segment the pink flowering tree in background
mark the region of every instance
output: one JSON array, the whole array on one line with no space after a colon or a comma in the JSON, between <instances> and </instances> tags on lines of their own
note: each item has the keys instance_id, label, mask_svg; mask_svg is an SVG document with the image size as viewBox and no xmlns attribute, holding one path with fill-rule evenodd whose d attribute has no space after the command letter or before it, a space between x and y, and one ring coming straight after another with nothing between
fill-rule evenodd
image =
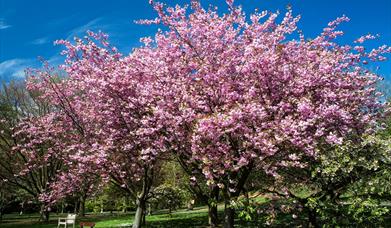
<instances>
[{"instance_id":1,"label":"pink flowering tree in background","mask_svg":"<svg viewBox=\"0 0 391 228\"><path fill-rule=\"evenodd\" d=\"M6 184L3 190L15 189L24 194L29 195L32 201L38 201L41 194L49 192L49 186L55 179L58 171L62 169L63 165L61 153L53 148L62 136L55 133L61 132L60 126L52 125L52 129L48 132L46 123L53 120L53 115L49 115L51 108L47 103L41 102L37 99L37 95L26 90L25 85L12 82L10 84L3 87L0 97L0 159L0 178L2 183ZM41 219L47 221L49 217L49 209L47 204L41 203Z\"/></svg>"},{"instance_id":2,"label":"pink flowering tree in background","mask_svg":"<svg viewBox=\"0 0 391 228\"><path fill-rule=\"evenodd\" d=\"M80 151L77 155L72 154L69 158L63 160L67 167L58 173L55 180L51 184L48 192L41 194L40 199L48 205L53 206L57 203L67 198L72 197L78 199L75 204L75 212L78 212L79 216L84 217L85 215L85 204L87 199L101 192L102 186L105 184L102 180L102 168L96 165L95 161L99 159L95 157L96 154L92 155L80 156Z\"/></svg>"},{"instance_id":3,"label":"pink flowering tree in background","mask_svg":"<svg viewBox=\"0 0 391 228\"><path fill-rule=\"evenodd\" d=\"M375 87L378 77L365 68L366 61L386 59L382 54L390 52L390 47L383 46L368 53L361 44L364 40L373 38L368 36L357 39L357 46L339 45L333 40L344 33L335 29L337 25L349 18L342 17L330 22L320 35L311 40L306 40L301 33L296 34L297 40L288 39L297 29L296 25L300 17L293 17L290 8L279 24L277 21L278 14L264 12L251 14L248 21L240 7L234 6L232 1L228 1L229 13L220 16L215 9L204 10L198 1L192 1L190 13L186 7L165 8L163 4L151 2L159 16L154 20L142 20L141 24L160 23L167 27L167 31L157 33L154 40L147 39L153 52L155 72L170 87L171 97L167 96L166 106L175 121L172 127L172 133L182 141L190 143L191 162L199 164L210 186L217 185L222 191L225 202L225 227L233 227L234 210L230 202L240 195L249 175L253 170L260 169L278 177L275 165L265 165L265 160L280 157L278 165L285 164L300 166L296 152L316 160L321 153L328 153L321 148L342 143L346 137L360 135L372 127L382 106L379 102Z\"/></svg>"},{"instance_id":4,"label":"pink flowering tree in background","mask_svg":"<svg viewBox=\"0 0 391 228\"><path fill-rule=\"evenodd\" d=\"M14 178L8 180L16 183L30 194L36 199L39 199L43 194L47 194L50 190L50 186L55 180L58 173L63 167L63 153L61 153L62 147L57 143L61 140L64 140L60 134L63 130L60 125L50 124L50 130L47 129L47 123L53 121L54 116L49 114L48 115L26 119L20 122L16 128L13 134L16 144L12 149L12 158L8 159L8 161L13 163ZM50 205L42 200L41 212L41 219L45 221L49 220Z\"/></svg>"},{"instance_id":5,"label":"pink flowering tree in background","mask_svg":"<svg viewBox=\"0 0 391 228\"><path fill-rule=\"evenodd\" d=\"M37 120L29 120L28 123L38 124L39 128L34 126L30 128L24 127L20 128L17 133L21 139L17 149L28 150L29 154L32 158L27 164L26 172L30 172L36 167L28 163L38 161L42 153L39 147L44 147L49 153L44 157L54 156L61 162L61 166L56 168L55 173L51 176L51 180L45 184L46 190L39 193L38 198L43 204L44 210L48 212L60 201L70 196L77 196L80 207L80 214L84 217L85 199L93 193L94 186L99 185L100 181L100 168L98 159L96 159L100 154L97 147L89 141L89 137L84 137L86 133L84 125L75 111L72 106L69 99L60 88L61 78L52 72L54 68L50 68L46 63L43 70L31 70L27 73L31 75L39 75L39 79L37 77L31 76L30 80L27 85L28 90L38 95L36 99L40 102L48 104L53 108ZM30 135L36 137L32 142L24 140ZM40 85L48 86L42 91ZM34 147L31 146L32 143L41 143ZM41 130L42 134L37 134L37 129ZM42 84L38 80L42 78ZM53 94L48 94L50 90Z\"/></svg>"},{"instance_id":6,"label":"pink flowering tree in background","mask_svg":"<svg viewBox=\"0 0 391 228\"><path fill-rule=\"evenodd\" d=\"M64 80L55 81L56 77L49 71L38 71L30 76L30 89L36 89L42 93L41 97L59 109L58 115L62 116L65 125L69 127L68 132L76 133L66 145L66 153L77 162L82 161L82 166L69 167L75 169L77 174L71 178L76 178L74 183L83 182L83 180L77 180L85 168L93 170L99 167L103 181L110 181L127 192L135 200L138 207L133 225L138 228L144 215L145 205L154 181L155 173L159 168L158 157L163 156L166 150L165 115L160 108L164 102L159 95L158 80L153 72L145 66L148 59L144 59L144 52L151 51L141 49L123 58L117 50L109 45L106 34L90 32L84 39L75 39L75 44L65 41L57 42L65 45L66 49L63 53L67 55L66 63L60 67L66 72L67 76ZM58 190L51 193L57 195L64 191L66 185L58 184L52 187ZM63 178L59 178L60 183Z\"/></svg>"}]
</instances>

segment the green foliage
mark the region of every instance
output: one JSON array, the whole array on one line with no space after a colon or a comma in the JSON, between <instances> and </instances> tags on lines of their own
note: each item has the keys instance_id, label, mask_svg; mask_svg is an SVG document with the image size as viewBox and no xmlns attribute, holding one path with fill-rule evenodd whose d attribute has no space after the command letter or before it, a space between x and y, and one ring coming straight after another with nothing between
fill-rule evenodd
<instances>
[{"instance_id":1,"label":"green foliage","mask_svg":"<svg viewBox=\"0 0 391 228\"><path fill-rule=\"evenodd\" d=\"M183 170L179 163L173 160L168 160L163 163L160 171L159 176L158 187L154 188L151 195L152 196L149 201L155 209L165 209L174 210L181 207L186 205L192 200L194 196L189 190L189 177Z\"/></svg>"},{"instance_id":2,"label":"green foliage","mask_svg":"<svg viewBox=\"0 0 391 228\"><path fill-rule=\"evenodd\" d=\"M389 210L380 204L385 201L384 194L388 194L391 184L389 180L390 176L390 140L381 138L377 136L370 135L363 138L360 143L348 141L344 144L329 151L321 156L318 165L312 170L312 183L316 185L319 189L312 197L307 199L307 206L316 210L320 217L321 221L338 224L342 222L358 224L369 222L375 224L381 222Z\"/></svg>"},{"instance_id":3,"label":"green foliage","mask_svg":"<svg viewBox=\"0 0 391 228\"><path fill-rule=\"evenodd\" d=\"M173 210L180 208L183 204L185 196L185 192L181 189L177 187L175 187L171 185L160 185L153 190L153 195L154 197L149 201L158 209L169 209L169 214Z\"/></svg>"},{"instance_id":4,"label":"green foliage","mask_svg":"<svg viewBox=\"0 0 391 228\"><path fill-rule=\"evenodd\" d=\"M132 210L136 208L135 204L128 194L113 184L107 184L101 191L96 193L94 197L86 201L86 208L87 212L92 212L97 213L109 211L117 211L126 212Z\"/></svg>"},{"instance_id":5,"label":"green foliage","mask_svg":"<svg viewBox=\"0 0 391 228\"><path fill-rule=\"evenodd\" d=\"M320 156L315 160L302 160L306 166L304 168L284 167L279 170L280 178L273 182L268 182L259 189L265 193L270 193L278 199L267 205L256 206L256 210L270 217L265 222L270 223L283 214L301 218L297 215L303 215L306 222L311 216L317 225L346 226L357 224L376 226L383 223L385 218L390 216L389 208L391 197L391 141L390 134L382 132L379 134L366 135L359 138L353 138L345 141L342 145L331 148L320 148ZM253 211L251 206L240 213L244 220L256 218L256 214L248 214Z\"/></svg>"},{"instance_id":6,"label":"green foliage","mask_svg":"<svg viewBox=\"0 0 391 228\"><path fill-rule=\"evenodd\" d=\"M385 215L389 214L389 210L387 207L381 206L382 202L383 201L369 198L365 198L355 197L352 201L348 202L350 203L347 208L347 213L358 223L376 223L380 221L378 220L383 220Z\"/></svg>"}]
</instances>

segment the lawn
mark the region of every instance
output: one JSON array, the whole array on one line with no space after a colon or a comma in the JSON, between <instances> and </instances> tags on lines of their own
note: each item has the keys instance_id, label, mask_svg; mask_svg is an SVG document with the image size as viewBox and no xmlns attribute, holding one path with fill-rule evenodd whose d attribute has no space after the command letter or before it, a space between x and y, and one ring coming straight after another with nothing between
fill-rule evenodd
<instances>
[{"instance_id":1,"label":"lawn","mask_svg":"<svg viewBox=\"0 0 391 228\"><path fill-rule=\"evenodd\" d=\"M179 228L198 227L196 228L208 227L208 222L207 207L197 207L190 211L185 209L178 210L169 215L166 210L157 211L152 215L146 217L147 222L145 227L160 227ZM58 218L66 216L65 214L61 215L51 214L49 223L38 222L39 214L26 214L21 216L18 214L8 214L3 217L3 221L0 225L0 228L21 228L25 227L32 228L53 228L57 227ZM96 222L96 228L123 227L130 227L134 214L135 213L122 213L118 212L112 213L107 212L105 213L88 214L83 218L77 218L77 224L82 221ZM282 215L277 217L273 227L306 227L307 223L307 219L304 215L299 215L300 219L292 219L292 215ZM259 221L247 222L237 219L236 218L235 227L264 227L264 219L266 218L261 216ZM223 219L223 205L219 205L218 208L219 214L219 218ZM389 217L384 223L385 227L389 227L391 220ZM266 199L257 199L260 203L264 203Z\"/></svg>"},{"instance_id":2,"label":"lawn","mask_svg":"<svg viewBox=\"0 0 391 228\"><path fill-rule=\"evenodd\" d=\"M147 227L206 227L208 223L207 212L207 207L198 207L191 211L183 210L174 211L171 216L164 211L159 211L154 214L147 217ZM38 221L39 214L27 214L21 216L17 214L9 214L4 216L3 221L0 225L1 228L15 228L19 227L40 228L52 228L57 226L58 217L63 217L67 215L52 214L49 223L45 224ZM111 227L117 227L129 225L132 223L133 213L105 213L101 214L87 214L86 217L77 219L77 224L81 221L91 221L96 223L96 228Z\"/></svg>"},{"instance_id":3,"label":"lawn","mask_svg":"<svg viewBox=\"0 0 391 228\"><path fill-rule=\"evenodd\" d=\"M205 205L201 207L196 207L192 210L182 209L175 211L170 215L168 214L168 210L155 211L153 214L146 217L146 227L194 227L208 227L208 209ZM8 214L3 217L3 221L0 225L0 228L17 228L21 227L38 228L52 228L57 227L58 217L66 217L66 214L59 214L51 213L49 223L38 222L39 214L26 214L21 216L18 214ZM134 212L130 213L123 213L117 212L113 213L108 212L104 213L89 213L83 218L77 218L77 224L82 221L96 222L96 228L113 227L129 227L133 220ZM259 227L263 225L264 217L259 217L260 221L246 222L236 219L235 227ZM291 216L285 216L277 218L276 227L280 226L297 225L297 221L292 221ZM262 204L268 201L266 198L254 192L253 200L257 203ZM219 204L218 207L219 218L223 219L224 204Z\"/></svg>"}]
</instances>

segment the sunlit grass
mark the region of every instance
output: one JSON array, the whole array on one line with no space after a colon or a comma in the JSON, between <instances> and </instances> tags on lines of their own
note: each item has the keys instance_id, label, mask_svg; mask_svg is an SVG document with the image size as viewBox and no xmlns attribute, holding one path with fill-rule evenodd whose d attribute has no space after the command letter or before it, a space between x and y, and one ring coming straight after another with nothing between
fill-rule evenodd
<instances>
[{"instance_id":1,"label":"sunlit grass","mask_svg":"<svg viewBox=\"0 0 391 228\"><path fill-rule=\"evenodd\" d=\"M170 214L165 210L155 211L153 214L146 217L146 227L208 227L208 210L206 206L201 207L196 207L192 210L181 209L181 210L174 211ZM38 228L53 228L57 226L58 217L65 217L66 214L59 215L52 213L50 217L49 223L38 222L39 214L27 214L21 216L17 214L9 214L4 216L3 223L0 223L0 228L17 228L21 227ZM77 217L77 227L79 227L79 222L83 221L96 222L96 228L123 227L130 227L133 221L134 213L104 213L102 214L99 213L95 214L87 214L84 218ZM223 219L224 204L218 204L219 217ZM268 201L264 198L258 196L255 200L259 203L263 203Z\"/></svg>"}]
</instances>

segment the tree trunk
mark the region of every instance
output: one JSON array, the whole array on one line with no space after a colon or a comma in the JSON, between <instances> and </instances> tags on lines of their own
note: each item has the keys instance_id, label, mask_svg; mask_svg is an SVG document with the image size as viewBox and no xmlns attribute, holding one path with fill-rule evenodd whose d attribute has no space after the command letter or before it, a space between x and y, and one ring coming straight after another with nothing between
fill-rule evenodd
<instances>
[{"instance_id":1,"label":"tree trunk","mask_svg":"<svg viewBox=\"0 0 391 228\"><path fill-rule=\"evenodd\" d=\"M50 221L49 220L49 212L46 207L46 205L42 205L41 207L40 214L40 218L39 220L46 222Z\"/></svg>"},{"instance_id":2,"label":"tree trunk","mask_svg":"<svg viewBox=\"0 0 391 228\"><path fill-rule=\"evenodd\" d=\"M308 227L313 228L318 228L321 226L318 224L317 217L316 208L311 208L307 205L308 201L308 198L301 199L299 198L298 200L301 204L304 209L304 212L307 212L308 218Z\"/></svg>"},{"instance_id":3,"label":"tree trunk","mask_svg":"<svg viewBox=\"0 0 391 228\"><path fill-rule=\"evenodd\" d=\"M249 163L247 167L242 167L239 171L235 173L231 173L229 176L229 179L237 180L237 183L233 185L233 184L228 183L225 187L223 194L225 206L224 215L224 228L234 228L235 208L233 208L231 204L231 200L233 199L237 200L237 198L244 189L245 184L253 168L253 163ZM234 191L229 191L229 189L234 189Z\"/></svg>"},{"instance_id":4,"label":"tree trunk","mask_svg":"<svg viewBox=\"0 0 391 228\"><path fill-rule=\"evenodd\" d=\"M123 200L122 209L122 213L125 213L126 211L127 204L126 203L126 197L124 197Z\"/></svg>"},{"instance_id":5,"label":"tree trunk","mask_svg":"<svg viewBox=\"0 0 391 228\"><path fill-rule=\"evenodd\" d=\"M85 197L81 197L79 205L79 216L84 217L85 217Z\"/></svg>"},{"instance_id":6,"label":"tree trunk","mask_svg":"<svg viewBox=\"0 0 391 228\"><path fill-rule=\"evenodd\" d=\"M317 217L316 210L311 208L308 208L308 215L309 223L309 227L318 228L320 227L317 221Z\"/></svg>"},{"instance_id":7,"label":"tree trunk","mask_svg":"<svg viewBox=\"0 0 391 228\"><path fill-rule=\"evenodd\" d=\"M142 226L143 222L143 217L145 222L145 212L146 208L147 196L149 192L153 182L153 169L150 170L147 166L144 166L143 186L141 192L137 197L137 202L136 200L137 208L135 216L133 223L133 228L139 228Z\"/></svg>"},{"instance_id":8,"label":"tree trunk","mask_svg":"<svg viewBox=\"0 0 391 228\"><path fill-rule=\"evenodd\" d=\"M50 215L49 211L45 210L44 213L44 220L45 222L49 222L49 215Z\"/></svg>"},{"instance_id":9,"label":"tree trunk","mask_svg":"<svg viewBox=\"0 0 391 228\"><path fill-rule=\"evenodd\" d=\"M218 210L217 205L219 198L219 190L220 190L218 186L213 186L212 189L210 189L209 199L206 201L208 201L207 206L208 204L208 218L209 226L212 227L218 227L219 222L218 215Z\"/></svg>"},{"instance_id":10,"label":"tree trunk","mask_svg":"<svg viewBox=\"0 0 391 228\"><path fill-rule=\"evenodd\" d=\"M231 202L231 197L232 197L228 189L230 189L227 187L229 186L225 187L223 191L224 203L224 222L223 227L226 228L233 228L234 226L234 221L235 209L232 207Z\"/></svg>"},{"instance_id":11,"label":"tree trunk","mask_svg":"<svg viewBox=\"0 0 391 228\"><path fill-rule=\"evenodd\" d=\"M61 214L65 213L64 212L64 202L62 200L61 207Z\"/></svg>"},{"instance_id":12,"label":"tree trunk","mask_svg":"<svg viewBox=\"0 0 391 228\"><path fill-rule=\"evenodd\" d=\"M208 205L208 222L210 227L218 227L218 223L219 223L218 219L218 215L217 204L215 205Z\"/></svg>"},{"instance_id":13,"label":"tree trunk","mask_svg":"<svg viewBox=\"0 0 391 228\"><path fill-rule=\"evenodd\" d=\"M80 200L76 200L74 206L74 214L77 214L78 213L79 201Z\"/></svg>"},{"instance_id":14,"label":"tree trunk","mask_svg":"<svg viewBox=\"0 0 391 228\"><path fill-rule=\"evenodd\" d=\"M226 199L225 203L224 216L224 228L233 228L234 226L235 209L231 207L229 200L227 201Z\"/></svg>"},{"instance_id":15,"label":"tree trunk","mask_svg":"<svg viewBox=\"0 0 391 228\"><path fill-rule=\"evenodd\" d=\"M142 226L145 226L146 224L146 213L147 215L146 207L146 203L144 203L143 213L142 220Z\"/></svg>"},{"instance_id":16,"label":"tree trunk","mask_svg":"<svg viewBox=\"0 0 391 228\"><path fill-rule=\"evenodd\" d=\"M22 215L23 214L24 204L24 200L21 204L21 207L19 215Z\"/></svg>"},{"instance_id":17,"label":"tree trunk","mask_svg":"<svg viewBox=\"0 0 391 228\"><path fill-rule=\"evenodd\" d=\"M143 215L144 215L145 204L145 200L143 199L138 199L137 202L137 208L132 228L140 228L142 224Z\"/></svg>"}]
</instances>

